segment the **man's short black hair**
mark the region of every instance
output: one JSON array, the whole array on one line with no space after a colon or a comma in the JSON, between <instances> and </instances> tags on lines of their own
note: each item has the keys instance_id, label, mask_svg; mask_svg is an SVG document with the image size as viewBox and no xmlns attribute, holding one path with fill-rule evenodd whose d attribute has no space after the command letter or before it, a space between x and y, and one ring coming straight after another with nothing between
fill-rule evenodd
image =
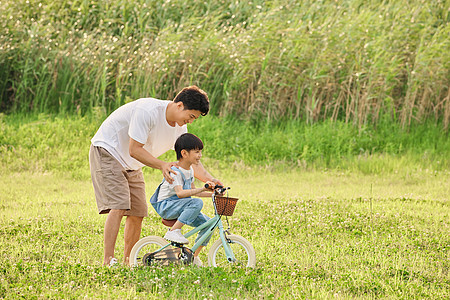
<instances>
[{"instance_id":1,"label":"man's short black hair","mask_svg":"<svg viewBox=\"0 0 450 300\"><path fill-rule=\"evenodd\" d=\"M203 148L203 143L200 138L199 138L193 134L189 133L185 133L178 137L178 138L175 143L175 146L174 146L178 161L182 158L181 151L184 150L188 151L193 150L202 150Z\"/></svg>"},{"instance_id":2,"label":"man's short black hair","mask_svg":"<svg viewBox=\"0 0 450 300\"><path fill-rule=\"evenodd\" d=\"M182 102L184 106L184 109L191 110L195 110L200 111L201 115L205 116L209 111L209 99L206 93L195 85L183 88L176 96L174 99L174 102Z\"/></svg>"}]
</instances>

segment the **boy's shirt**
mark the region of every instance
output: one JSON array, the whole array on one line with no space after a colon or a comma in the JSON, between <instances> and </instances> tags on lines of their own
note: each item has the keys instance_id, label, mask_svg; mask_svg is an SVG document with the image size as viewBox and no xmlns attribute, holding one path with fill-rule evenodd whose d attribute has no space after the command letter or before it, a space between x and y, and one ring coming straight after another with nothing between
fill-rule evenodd
<instances>
[{"instance_id":1,"label":"boy's shirt","mask_svg":"<svg viewBox=\"0 0 450 300\"><path fill-rule=\"evenodd\" d=\"M174 181L172 184L168 183L165 179L164 181L161 185L157 201L158 202L162 201L174 195L176 195L175 188L177 186L183 186L184 182L182 176L179 171L175 171L178 173L176 175L172 173L170 174ZM191 179L192 183L194 179L194 171L192 167L192 165L189 170L186 170L180 167L177 168L182 172L186 179L186 180Z\"/></svg>"}]
</instances>

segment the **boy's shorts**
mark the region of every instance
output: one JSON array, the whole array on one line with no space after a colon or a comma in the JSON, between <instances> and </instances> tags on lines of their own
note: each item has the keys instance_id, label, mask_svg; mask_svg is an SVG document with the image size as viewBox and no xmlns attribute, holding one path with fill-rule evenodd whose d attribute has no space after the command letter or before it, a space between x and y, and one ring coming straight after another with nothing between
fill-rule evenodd
<instances>
[{"instance_id":1,"label":"boy's shorts","mask_svg":"<svg viewBox=\"0 0 450 300\"><path fill-rule=\"evenodd\" d=\"M104 148L91 145L90 150L89 157L91 176L94 188L97 205L99 214L106 214L112 209L127 210L124 215L129 216L148 217L148 207L146 202L144 177L141 169L129 171L125 170L121 164L107 151Z\"/></svg>"}]
</instances>

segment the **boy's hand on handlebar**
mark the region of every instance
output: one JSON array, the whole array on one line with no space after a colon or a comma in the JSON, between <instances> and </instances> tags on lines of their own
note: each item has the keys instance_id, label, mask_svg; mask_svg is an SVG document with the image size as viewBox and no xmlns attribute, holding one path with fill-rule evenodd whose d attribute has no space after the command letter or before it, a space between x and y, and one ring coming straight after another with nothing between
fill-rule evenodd
<instances>
[{"instance_id":1,"label":"boy's hand on handlebar","mask_svg":"<svg viewBox=\"0 0 450 300\"><path fill-rule=\"evenodd\" d=\"M209 190L215 190L213 189L217 186L216 185L215 183L211 181L207 181L205 184L205 188Z\"/></svg>"},{"instance_id":2,"label":"boy's hand on handlebar","mask_svg":"<svg viewBox=\"0 0 450 300\"><path fill-rule=\"evenodd\" d=\"M205 189L214 190L217 196L218 195L222 195L224 194L226 190L230 189L230 187L223 187L222 185L218 185L218 184L215 185L211 182L209 181L208 180L204 186Z\"/></svg>"},{"instance_id":3,"label":"boy's hand on handlebar","mask_svg":"<svg viewBox=\"0 0 450 300\"><path fill-rule=\"evenodd\" d=\"M210 190L216 190L216 192L217 192L219 188L223 188L224 187L223 183L219 180L215 178L214 178L210 180L212 181L207 181L205 185L205 189L206 188ZM220 193L223 194L223 193L224 192Z\"/></svg>"}]
</instances>

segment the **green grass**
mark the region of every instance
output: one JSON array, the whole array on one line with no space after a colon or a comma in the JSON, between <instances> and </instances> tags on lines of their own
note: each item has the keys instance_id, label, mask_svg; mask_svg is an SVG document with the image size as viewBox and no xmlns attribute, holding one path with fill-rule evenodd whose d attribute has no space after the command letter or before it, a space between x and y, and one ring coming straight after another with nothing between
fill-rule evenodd
<instances>
[{"instance_id":1,"label":"green grass","mask_svg":"<svg viewBox=\"0 0 450 300\"><path fill-rule=\"evenodd\" d=\"M109 299L140 298L215 299L219 298L256 299L278 298L339 299L405 298L442 299L450 297L449 183L450 178L448 137L435 126L427 125L412 127L409 132L394 126L357 129L344 123L320 123L312 126L298 123L241 123L231 118L203 117L189 128L205 141L204 163L211 172L232 188L231 195L240 198L234 215L230 219L233 233L246 237L254 246L258 261L255 270L178 267L133 269L126 268L108 269L101 266L104 217L97 214L88 168L88 154L89 140L105 116L100 113L91 116L1 115L0 125L0 298L10 299L31 298L74 299L83 297ZM142 235L163 235L165 228L150 208L150 217L145 219ZM147 196L152 193L161 180L161 172L145 168ZM122 260L123 227L119 233L116 256ZM204 212L212 216L212 206L206 198ZM307 156L300 145L307 145L313 155ZM172 152L163 159L175 160Z\"/></svg>"},{"instance_id":2,"label":"green grass","mask_svg":"<svg viewBox=\"0 0 450 300\"><path fill-rule=\"evenodd\" d=\"M231 194L240 198L234 217L230 217L232 232L248 238L256 250L258 262L254 270L178 267L148 268L133 270L126 268L109 269L102 267L102 234L105 217L97 215L90 180L75 180L67 176L23 172L0 175L1 208L0 213L0 297L7 299L32 298L74 299L83 297L94 298L167 298L190 299L245 298L249 299L286 298L340 299L357 298L423 298L442 299L450 296L449 186L450 174L435 176L428 173L418 173L405 177L293 170L286 172L263 172L253 169L234 171L212 169L222 180L232 187ZM155 213L150 210L150 217L144 220L143 235L163 235L164 229ZM151 193L160 180L159 174L146 174L147 194ZM123 242L123 228L118 238L117 257L122 260ZM206 199L204 212L212 215L212 205Z\"/></svg>"},{"instance_id":3,"label":"green grass","mask_svg":"<svg viewBox=\"0 0 450 300\"><path fill-rule=\"evenodd\" d=\"M450 122L449 97L449 1L368 1L355 0L293 1L289 0L238 2L233 0L211 1L90 1L3 0L0 10L0 111L17 112L59 112L86 113L99 106L109 111L132 99L150 96L170 100L181 88L190 84L197 84L210 94L212 112L223 116L230 114L253 120L278 120L280 116L310 123L331 119L359 125L376 124L386 118L403 126L430 121L441 124L446 131Z\"/></svg>"}]
</instances>

